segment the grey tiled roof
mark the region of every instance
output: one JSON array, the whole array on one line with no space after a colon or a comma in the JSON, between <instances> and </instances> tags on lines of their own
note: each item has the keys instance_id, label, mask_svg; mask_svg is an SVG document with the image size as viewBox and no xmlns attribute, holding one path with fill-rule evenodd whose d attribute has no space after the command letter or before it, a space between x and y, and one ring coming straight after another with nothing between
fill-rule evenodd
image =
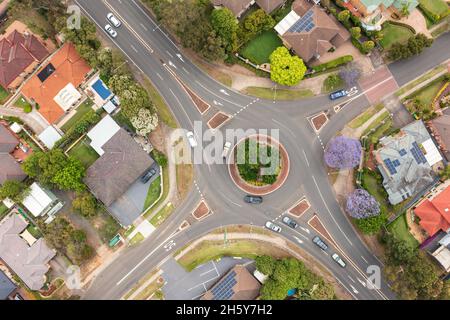
<instances>
[{"instance_id":1,"label":"grey tiled roof","mask_svg":"<svg viewBox=\"0 0 450 320\"><path fill-rule=\"evenodd\" d=\"M16 289L16 285L0 270L0 300L4 300L8 298Z\"/></svg>"}]
</instances>

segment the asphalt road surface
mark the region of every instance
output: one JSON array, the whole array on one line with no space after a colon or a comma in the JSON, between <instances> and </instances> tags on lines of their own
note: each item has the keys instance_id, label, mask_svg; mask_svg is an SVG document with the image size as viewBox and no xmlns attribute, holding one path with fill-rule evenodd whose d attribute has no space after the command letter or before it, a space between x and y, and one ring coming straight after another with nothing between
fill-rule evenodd
<instances>
[{"instance_id":1,"label":"asphalt road surface","mask_svg":"<svg viewBox=\"0 0 450 320\"><path fill-rule=\"evenodd\" d=\"M218 111L222 111L234 117L219 130L236 129L278 129L280 142L287 148L291 162L291 171L286 183L276 192L264 198L264 203L259 206L249 206L242 201L244 193L233 185L225 165L195 164L195 186L181 206L147 239L137 247L129 248L95 278L84 295L83 299L120 299L139 279L166 260L177 250L197 238L219 227L237 224L244 224L261 227L269 220L276 220L305 195L310 201L313 209L337 244L324 253L310 241L316 234L304 220L298 219L301 229L294 230L284 226L281 235L304 250L330 271L354 299L396 299L383 278L379 289L368 288L367 283L369 265L383 268L381 263L367 248L336 201L334 193L330 185L323 161L323 146L349 121L370 105L364 94L352 97L341 111L333 116L329 124L317 135L308 122L307 117L334 106L326 95L298 101L280 102L267 101L244 95L222 85L204 73L187 59L177 45L138 1L105 0L101 1L75 0L86 15L97 24L99 30L104 30L107 12L113 12L123 23L116 38L111 40L141 72L147 75L171 108L181 127L191 131L196 121L202 121L202 128L206 129L205 123L214 114L209 112L202 116L180 84L177 78ZM409 81L450 56L448 48L449 34L436 40L436 44L419 57L392 65L390 69L394 77L400 84ZM213 215L181 232L175 232L201 199L205 200L213 211ZM347 262L347 267L343 269L330 258L333 252L338 252Z\"/></svg>"}]
</instances>

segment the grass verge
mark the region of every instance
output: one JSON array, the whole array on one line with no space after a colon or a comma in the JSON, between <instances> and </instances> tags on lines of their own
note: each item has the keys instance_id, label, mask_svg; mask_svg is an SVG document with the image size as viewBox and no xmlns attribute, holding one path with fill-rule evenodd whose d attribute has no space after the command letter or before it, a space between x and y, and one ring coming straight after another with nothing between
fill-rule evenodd
<instances>
[{"instance_id":1,"label":"grass verge","mask_svg":"<svg viewBox=\"0 0 450 320\"><path fill-rule=\"evenodd\" d=\"M170 186L169 177L169 171L167 166L163 168L162 174L163 178L163 193L161 197L155 205L145 213L144 217L147 218L149 217L160 204L164 202L168 195L169 190Z\"/></svg>"},{"instance_id":2,"label":"grass verge","mask_svg":"<svg viewBox=\"0 0 450 320\"><path fill-rule=\"evenodd\" d=\"M173 205L174 204L169 203L159 211L150 221L151 224L155 227L157 227L163 223L170 215L174 210L175 209Z\"/></svg>"},{"instance_id":3,"label":"grass verge","mask_svg":"<svg viewBox=\"0 0 450 320\"><path fill-rule=\"evenodd\" d=\"M406 85L396 92L396 96L400 96L416 87L417 86L421 83L425 81L434 77L434 76L447 69L446 65L439 65L424 75L420 77Z\"/></svg>"},{"instance_id":4,"label":"grass verge","mask_svg":"<svg viewBox=\"0 0 450 320\"><path fill-rule=\"evenodd\" d=\"M145 199L144 210L148 208L157 201L161 193L161 176L160 176L152 182L149 187L146 200Z\"/></svg>"},{"instance_id":5,"label":"grass verge","mask_svg":"<svg viewBox=\"0 0 450 320\"><path fill-rule=\"evenodd\" d=\"M368 108L365 112L361 114L349 123L348 126L353 129L357 129L363 125L378 112L385 107L384 106L383 104L379 104L375 106Z\"/></svg>"},{"instance_id":6,"label":"grass verge","mask_svg":"<svg viewBox=\"0 0 450 320\"><path fill-rule=\"evenodd\" d=\"M243 93L264 99L269 100L295 100L304 98L313 97L314 93L309 89L301 90L297 90L279 89L275 90L271 88L249 87L245 89L244 88Z\"/></svg>"},{"instance_id":7,"label":"grass verge","mask_svg":"<svg viewBox=\"0 0 450 320\"><path fill-rule=\"evenodd\" d=\"M146 89L149 95L157 110L157 113L159 117L165 124L171 128L177 128L178 126L176 121L170 109L167 105L162 97L150 81L146 78L144 82L145 89Z\"/></svg>"}]
</instances>

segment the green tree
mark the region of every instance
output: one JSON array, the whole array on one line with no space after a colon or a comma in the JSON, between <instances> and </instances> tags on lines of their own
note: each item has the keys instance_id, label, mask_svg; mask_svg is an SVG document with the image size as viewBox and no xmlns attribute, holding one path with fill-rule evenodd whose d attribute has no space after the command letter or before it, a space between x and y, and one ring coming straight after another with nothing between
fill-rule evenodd
<instances>
[{"instance_id":1,"label":"green tree","mask_svg":"<svg viewBox=\"0 0 450 320\"><path fill-rule=\"evenodd\" d=\"M0 187L0 201L5 199L8 198L15 202L21 202L25 196L26 194L26 188L25 184L19 181L11 180L6 180Z\"/></svg>"},{"instance_id":2,"label":"green tree","mask_svg":"<svg viewBox=\"0 0 450 320\"><path fill-rule=\"evenodd\" d=\"M369 40L362 42L362 47L365 52L367 52L367 53L372 51L375 46L375 43L373 41Z\"/></svg>"},{"instance_id":3,"label":"green tree","mask_svg":"<svg viewBox=\"0 0 450 320\"><path fill-rule=\"evenodd\" d=\"M279 47L270 55L271 75L271 80L282 85L291 86L297 85L303 78L307 69L303 61L297 56L291 56L288 50L284 47Z\"/></svg>"},{"instance_id":4,"label":"green tree","mask_svg":"<svg viewBox=\"0 0 450 320\"><path fill-rule=\"evenodd\" d=\"M73 209L80 214L85 217L90 218L97 216L98 212L98 204L96 199L88 192L85 192L77 194L77 197L73 200L72 205Z\"/></svg>"},{"instance_id":5,"label":"green tree","mask_svg":"<svg viewBox=\"0 0 450 320\"><path fill-rule=\"evenodd\" d=\"M350 11L348 10L344 10L340 12L339 12L338 16L338 20L344 23L344 25L349 22L350 16Z\"/></svg>"},{"instance_id":6,"label":"green tree","mask_svg":"<svg viewBox=\"0 0 450 320\"><path fill-rule=\"evenodd\" d=\"M156 149L153 149L151 153L151 155L153 158L158 164L160 166L164 168L165 167L168 165L168 159L166 155L160 151Z\"/></svg>"},{"instance_id":7,"label":"green tree","mask_svg":"<svg viewBox=\"0 0 450 320\"><path fill-rule=\"evenodd\" d=\"M64 168L56 173L52 180L52 181L59 189L64 190L70 190L81 191L85 189L85 185L82 181L85 175L85 168L81 162L77 158L69 157L66 162Z\"/></svg>"},{"instance_id":8,"label":"green tree","mask_svg":"<svg viewBox=\"0 0 450 320\"><path fill-rule=\"evenodd\" d=\"M270 15L266 14L264 10L259 9L247 15L239 26L239 40L240 44L244 44L261 32L269 30L273 28L276 24L274 19Z\"/></svg>"},{"instance_id":9,"label":"green tree","mask_svg":"<svg viewBox=\"0 0 450 320\"><path fill-rule=\"evenodd\" d=\"M359 27L352 27L350 30L351 36L356 39L359 39L361 36L361 28Z\"/></svg>"},{"instance_id":10,"label":"green tree","mask_svg":"<svg viewBox=\"0 0 450 320\"><path fill-rule=\"evenodd\" d=\"M218 9L214 9L211 15L211 24L216 33L221 37L224 42L226 51L229 52L233 52L236 48L237 44L237 40L238 22L233 13L227 8L222 8Z\"/></svg>"},{"instance_id":11,"label":"green tree","mask_svg":"<svg viewBox=\"0 0 450 320\"><path fill-rule=\"evenodd\" d=\"M353 220L360 230L365 234L372 235L378 233L381 229L387 222L388 220L385 212L382 211L379 215L363 219L353 219Z\"/></svg>"}]
</instances>

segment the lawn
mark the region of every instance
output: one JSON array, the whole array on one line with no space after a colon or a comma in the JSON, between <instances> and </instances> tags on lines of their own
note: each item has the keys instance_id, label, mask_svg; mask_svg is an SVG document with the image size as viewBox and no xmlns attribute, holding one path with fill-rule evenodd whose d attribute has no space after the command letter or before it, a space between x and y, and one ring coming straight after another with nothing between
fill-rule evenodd
<instances>
[{"instance_id":1,"label":"lawn","mask_svg":"<svg viewBox=\"0 0 450 320\"><path fill-rule=\"evenodd\" d=\"M384 120L388 122L390 122L386 119L388 119L390 114L389 111L385 111L374 120L366 129L363 133L363 135L365 135L369 134L371 130L379 127L379 125L381 129L382 127L381 125ZM383 132L384 134L384 129ZM377 138L376 136L375 138Z\"/></svg>"},{"instance_id":2,"label":"lawn","mask_svg":"<svg viewBox=\"0 0 450 320\"><path fill-rule=\"evenodd\" d=\"M6 102L10 95L8 91L6 90L1 86L0 87L0 104L2 104Z\"/></svg>"},{"instance_id":3,"label":"lawn","mask_svg":"<svg viewBox=\"0 0 450 320\"><path fill-rule=\"evenodd\" d=\"M129 245L134 246L132 245L136 245L138 244L144 240L145 240L144 236L139 232L130 240Z\"/></svg>"},{"instance_id":4,"label":"lawn","mask_svg":"<svg viewBox=\"0 0 450 320\"><path fill-rule=\"evenodd\" d=\"M161 176L160 176L152 182L149 187L146 200L145 199L144 210L145 210L155 203L158 199L161 193Z\"/></svg>"},{"instance_id":5,"label":"lawn","mask_svg":"<svg viewBox=\"0 0 450 320\"><path fill-rule=\"evenodd\" d=\"M9 211L9 210L1 201L0 203L0 221L4 218Z\"/></svg>"},{"instance_id":6,"label":"lawn","mask_svg":"<svg viewBox=\"0 0 450 320\"><path fill-rule=\"evenodd\" d=\"M282 41L274 30L269 30L262 33L255 38L249 42L241 49L240 54L244 57L248 59L252 62L259 65L269 62L269 57L274 50L279 47L283 45Z\"/></svg>"},{"instance_id":7,"label":"lawn","mask_svg":"<svg viewBox=\"0 0 450 320\"><path fill-rule=\"evenodd\" d=\"M270 88L253 87L249 87L244 90L246 94L265 99L270 100L296 100L311 97L315 94L310 90L298 90L280 89L274 90Z\"/></svg>"},{"instance_id":8,"label":"lawn","mask_svg":"<svg viewBox=\"0 0 450 320\"><path fill-rule=\"evenodd\" d=\"M89 145L88 144L86 140L82 140L74 147L68 152L69 155L74 157L80 160L86 168L89 168L99 157L99 156L93 148Z\"/></svg>"},{"instance_id":9,"label":"lawn","mask_svg":"<svg viewBox=\"0 0 450 320\"><path fill-rule=\"evenodd\" d=\"M385 212L389 212L390 205L385 191L382 186L377 179L382 179L381 175L377 172L372 172L365 168L362 178L362 186L379 202L381 207L383 208Z\"/></svg>"},{"instance_id":10,"label":"lawn","mask_svg":"<svg viewBox=\"0 0 450 320\"><path fill-rule=\"evenodd\" d=\"M413 35L412 31L405 27L388 23L384 23L382 31L384 35L384 36L380 43L383 47L383 48L388 49L395 43L404 43Z\"/></svg>"},{"instance_id":11,"label":"lawn","mask_svg":"<svg viewBox=\"0 0 450 320\"><path fill-rule=\"evenodd\" d=\"M397 238L405 241L409 245L414 248L416 248L419 244L417 240L413 237L408 228L407 222L406 219L406 214L403 214L388 226L388 228Z\"/></svg>"},{"instance_id":12,"label":"lawn","mask_svg":"<svg viewBox=\"0 0 450 320\"><path fill-rule=\"evenodd\" d=\"M147 211L144 215L145 218L148 218L161 203L163 203L167 197L169 190L170 187L169 182L169 171L167 166L165 167L164 167L162 171L163 183L163 193L161 197L158 201L159 202L155 203L153 207Z\"/></svg>"},{"instance_id":13,"label":"lawn","mask_svg":"<svg viewBox=\"0 0 450 320\"><path fill-rule=\"evenodd\" d=\"M43 236L39 229L35 226L30 224L27 228L26 230L36 239L38 239L42 237Z\"/></svg>"},{"instance_id":14,"label":"lawn","mask_svg":"<svg viewBox=\"0 0 450 320\"><path fill-rule=\"evenodd\" d=\"M392 127L393 123L392 119L390 118L388 118L388 119L384 124L379 127L371 134L369 136L371 143L376 143L380 140L379 139L389 134L393 129Z\"/></svg>"},{"instance_id":15,"label":"lawn","mask_svg":"<svg viewBox=\"0 0 450 320\"><path fill-rule=\"evenodd\" d=\"M164 207L150 220L150 222L153 226L157 227L163 223L170 215L173 212L174 208L173 204L169 203Z\"/></svg>"},{"instance_id":16,"label":"lawn","mask_svg":"<svg viewBox=\"0 0 450 320\"><path fill-rule=\"evenodd\" d=\"M61 128L64 132L66 132L76 124L84 115L90 111L94 112L93 111L92 107L93 105L93 101L89 99L88 99L82 103L76 110L76 112L73 116L73 117L68 120Z\"/></svg>"},{"instance_id":17,"label":"lawn","mask_svg":"<svg viewBox=\"0 0 450 320\"><path fill-rule=\"evenodd\" d=\"M449 8L446 2L442 0L419 0L420 6L424 8L433 14L440 16L445 16L446 14L449 10Z\"/></svg>"},{"instance_id":18,"label":"lawn","mask_svg":"<svg viewBox=\"0 0 450 320\"><path fill-rule=\"evenodd\" d=\"M445 83L445 82L442 77L440 77L431 83L427 86L421 89L412 95L410 98L417 99L419 99L422 104L427 107L429 107L438 93L439 91Z\"/></svg>"},{"instance_id":19,"label":"lawn","mask_svg":"<svg viewBox=\"0 0 450 320\"><path fill-rule=\"evenodd\" d=\"M119 112L113 116L113 118L120 126L128 129L132 131L132 132L136 132L136 130L129 119L123 115L122 111Z\"/></svg>"},{"instance_id":20,"label":"lawn","mask_svg":"<svg viewBox=\"0 0 450 320\"><path fill-rule=\"evenodd\" d=\"M384 104L378 104L377 106L371 107L350 122L348 126L353 129L359 128L360 127L369 120L373 116L382 109L384 108Z\"/></svg>"},{"instance_id":21,"label":"lawn","mask_svg":"<svg viewBox=\"0 0 450 320\"><path fill-rule=\"evenodd\" d=\"M204 241L202 242L178 260L178 263L188 271L190 272L198 266L212 260L216 260L224 256L239 257L254 259L255 257L260 255L279 256L283 253L280 249L264 242L252 240L232 240L227 243L227 245L224 245L224 241Z\"/></svg>"},{"instance_id":22,"label":"lawn","mask_svg":"<svg viewBox=\"0 0 450 320\"><path fill-rule=\"evenodd\" d=\"M14 104L15 107L20 108L26 112L28 112L27 113L32 111L32 107L30 103L21 95L20 96L16 101Z\"/></svg>"}]
</instances>

